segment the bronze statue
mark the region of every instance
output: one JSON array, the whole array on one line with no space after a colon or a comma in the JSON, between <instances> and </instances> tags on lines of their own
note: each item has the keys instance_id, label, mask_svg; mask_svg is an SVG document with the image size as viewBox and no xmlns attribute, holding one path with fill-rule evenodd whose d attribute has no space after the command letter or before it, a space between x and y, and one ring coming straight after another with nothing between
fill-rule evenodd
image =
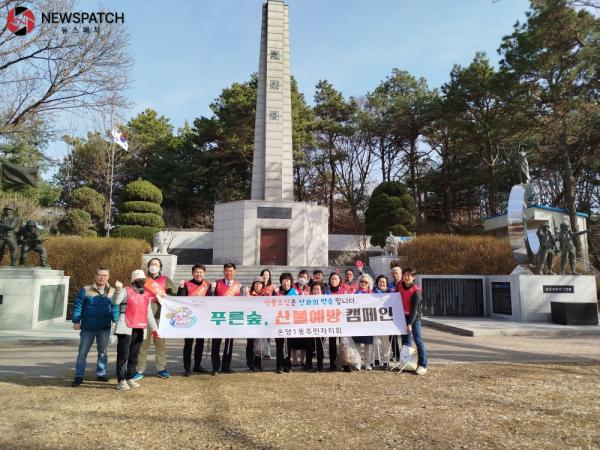
<instances>
[{"instance_id":1,"label":"bronze statue","mask_svg":"<svg viewBox=\"0 0 600 450\"><path fill-rule=\"evenodd\" d=\"M31 250L32 250L40 255L40 267L47 267L47 250L41 245L44 239L41 239L38 227L37 222L33 220L28 220L25 225L21 228L17 234L19 244L21 245L20 265L24 265L28 257Z\"/></svg>"},{"instance_id":2,"label":"bronze statue","mask_svg":"<svg viewBox=\"0 0 600 450\"><path fill-rule=\"evenodd\" d=\"M557 235L557 239L560 244L561 260L561 274L566 274L566 265L568 259L571 275L581 275L575 269L575 252L578 236L582 235L588 232L588 230L576 232L572 232L568 224L562 223L560 226L560 230Z\"/></svg>"},{"instance_id":3,"label":"bronze statue","mask_svg":"<svg viewBox=\"0 0 600 450\"><path fill-rule=\"evenodd\" d=\"M537 230L536 234L539 241L539 249L536 255L536 260L537 274L544 274L544 265L548 275L552 275L556 274L552 270L555 253L555 246L557 239L551 232L549 224L545 224Z\"/></svg>"},{"instance_id":4,"label":"bronze statue","mask_svg":"<svg viewBox=\"0 0 600 450\"><path fill-rule=\"evenodd\" d=\"M8 247L10 258L10 266L17 266L17 242L15 232L18 224L15 214L15 207L11 205L7 205L3 210L2 214L0 217L0 261L3 257L5 248Z\"/></svg>"}]
</instances>

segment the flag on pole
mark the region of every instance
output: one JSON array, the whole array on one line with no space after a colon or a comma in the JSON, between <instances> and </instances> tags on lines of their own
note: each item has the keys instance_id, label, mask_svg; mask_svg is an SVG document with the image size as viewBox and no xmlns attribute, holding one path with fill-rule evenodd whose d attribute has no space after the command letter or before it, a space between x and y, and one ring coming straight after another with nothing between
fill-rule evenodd
<instances>
[{"instance_id":1,"label":"flag on pole","mask_svg":"<svg viewBox=\"0 0 600 450\"><path fill-rule=\"evenodd\" d=\"M117 144L121 147L126 151L128 150L128 143L123 132L116 128L114 128L111 132L113 138L113 142Z\"/></svg>"}]
</instances>

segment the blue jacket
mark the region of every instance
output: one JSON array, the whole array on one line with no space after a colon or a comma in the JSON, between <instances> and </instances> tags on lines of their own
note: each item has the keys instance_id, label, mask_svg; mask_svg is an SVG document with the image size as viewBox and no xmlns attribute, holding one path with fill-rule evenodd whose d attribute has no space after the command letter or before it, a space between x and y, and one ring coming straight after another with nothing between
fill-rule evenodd
<instances>
[{"instance_id":1,"label":"blue jacket","mask_svg":"<svg viewBox=\"0 0 600 450\"><path fill-rule=\"evenodd\" d=\"M119 305L112 305L112 298L116 292L111 286L102 296L94 285L90 285L82 288L76 297L72 309L72 322L81 324L81 330L99 330L110 329L112 322L117 322L119 317Z\"/></svg>"}]
</instances>

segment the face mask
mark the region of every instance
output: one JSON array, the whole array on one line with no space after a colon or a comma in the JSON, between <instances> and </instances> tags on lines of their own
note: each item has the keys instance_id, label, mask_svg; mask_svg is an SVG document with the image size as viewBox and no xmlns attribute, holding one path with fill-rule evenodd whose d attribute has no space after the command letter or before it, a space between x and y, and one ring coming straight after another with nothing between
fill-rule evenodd
<instances>
[{"instance_id":1,"label":"face mask","mask_svg":"<svg viewBox=\"0 0 600 450\"><path fill-rule=\"evenodd\" d=\"M133 280L135 281L133 283L135 287L139 289L143 289L145 284L146 279L144 279Z\"/></svg>"},{"instance_id":2,"label":"face mask","mask_svg":"<svg viewBox=\"0 0 600 450\"><path fill-rule=\"evenodd\" d=\"M304 278L300 278L297 280L297 284L300 286L304 286L307 282Z\"/></svg>"},{"instance_id":3,"label":"face mask","mask_svg":"<svg viewBox=\"0 0 600 450\"><path fill-rule=\"evenodd\" d=\"M148 268L148 272L153 275L158 274L160 271L160 267L158 267L153 265Z\"/></svg>"}]
</instances>

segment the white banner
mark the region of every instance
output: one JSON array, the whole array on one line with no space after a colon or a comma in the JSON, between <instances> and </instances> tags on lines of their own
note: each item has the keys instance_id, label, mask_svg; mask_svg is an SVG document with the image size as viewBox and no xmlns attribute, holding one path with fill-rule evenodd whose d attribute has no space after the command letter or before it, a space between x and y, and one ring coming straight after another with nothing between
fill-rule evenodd
<instances>
[{"instance_id":1,"label":"white banner","mask_svg":"<svg viewBox=\"0 0 600 450\"><path fill-rule=\"evenodd\" d=\"M398 293L388 294L360 294L338 295L292 296L174 297L164 297L162 303L159 333L163 338L190 338L194 337L213 338L289 338L393 335L406 334L406 323L401 299Z\"/></svg>"}]
</instances>

